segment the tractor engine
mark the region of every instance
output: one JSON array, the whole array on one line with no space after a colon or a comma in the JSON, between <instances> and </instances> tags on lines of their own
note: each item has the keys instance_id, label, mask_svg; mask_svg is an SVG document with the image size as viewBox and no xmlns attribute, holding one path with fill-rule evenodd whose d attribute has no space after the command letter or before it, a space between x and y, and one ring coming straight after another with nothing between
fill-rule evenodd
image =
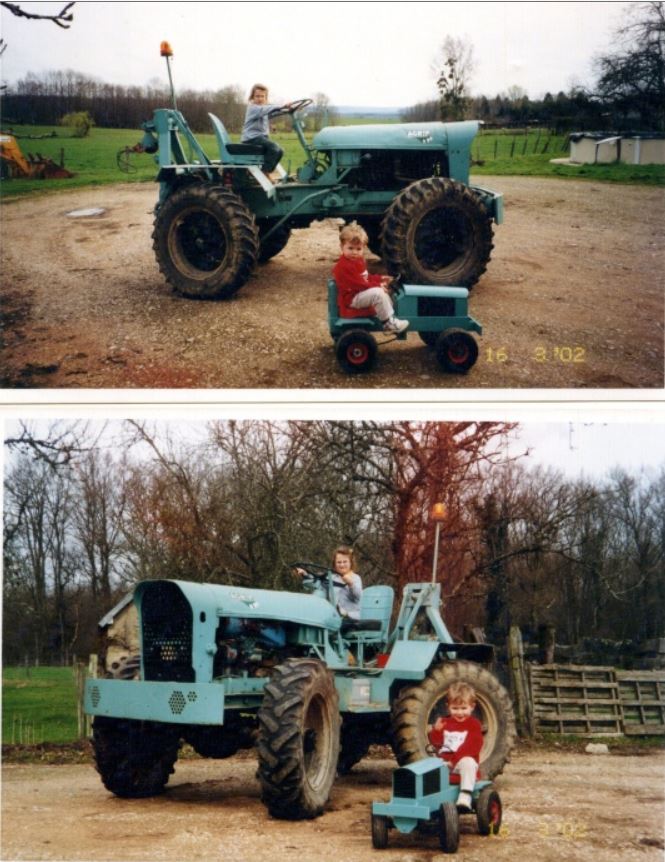
<instances>
[{"instance_id":1,"label":"tractor engine","mask_svg":"<svg viewBox=\"0 0 665 862\"><path fill-rule=\"evenodd\" d=\"M266 676L285 654L284 649L286 645L286 632L284 627L271 621L236 618L221 618L216 637L217 651L215 655L213 667L213 678L236 675L244 671L251 676Z\"/></svg>"}]
</instances>

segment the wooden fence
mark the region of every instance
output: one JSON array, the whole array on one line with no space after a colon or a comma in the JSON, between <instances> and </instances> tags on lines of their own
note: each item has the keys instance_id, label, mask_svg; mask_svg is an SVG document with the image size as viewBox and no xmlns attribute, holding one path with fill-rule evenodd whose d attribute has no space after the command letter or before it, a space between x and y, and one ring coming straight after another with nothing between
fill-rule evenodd
<instances>
[{"instance_id":1,"label":"wooden fence","mask_svg":"<svg viewBox=\"0 0 665 862\"><path fill-rule=\"evenodd\" d=\"M665 734L665 670L645 671L621 671L611 667L563 665L557 664L544 665L528 664L528 676L533 715L533 725L536 731L587 736L658 735Z\"/></svg>"}]
</instances>

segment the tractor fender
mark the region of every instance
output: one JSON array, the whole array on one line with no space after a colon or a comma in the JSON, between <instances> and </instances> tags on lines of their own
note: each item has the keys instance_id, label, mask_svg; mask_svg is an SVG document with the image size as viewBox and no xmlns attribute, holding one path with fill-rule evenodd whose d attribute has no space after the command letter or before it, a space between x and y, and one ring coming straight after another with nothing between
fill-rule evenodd
<instances>
[{"instance_id":1,"label":"tractor fender","mask_svg":"<svg viewBox=\"0 0 665 862\"><path fill-rule=\"evenodd\" d=\"M394 678L420 680L424 678L432 663L440 646L440 642L436 640L418 641L411 640L407 641L396 641L385 668Z\"/></svg>"}]
</instances>

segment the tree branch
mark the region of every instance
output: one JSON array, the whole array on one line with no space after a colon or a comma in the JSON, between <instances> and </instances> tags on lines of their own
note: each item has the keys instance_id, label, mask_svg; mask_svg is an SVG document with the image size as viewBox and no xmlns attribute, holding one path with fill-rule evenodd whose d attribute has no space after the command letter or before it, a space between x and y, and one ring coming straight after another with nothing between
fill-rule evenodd
<instances>
[{"instance_id":1,"label":"tree branch","mask_svg":"<svg viewBox=\"0 0 665 862\"><path fill-rule=\"evenodd\" d=\"M47 20L51 21L63 29L68 29L73 19L73 13L68 11L75 5L75 2L68 2L59 13L55 15L46 15L27 12L22 7L17 4L9 2L0 2L0 6L4 7L10 11L13 15L33 20Z\"/></svg>"}]
</instances>

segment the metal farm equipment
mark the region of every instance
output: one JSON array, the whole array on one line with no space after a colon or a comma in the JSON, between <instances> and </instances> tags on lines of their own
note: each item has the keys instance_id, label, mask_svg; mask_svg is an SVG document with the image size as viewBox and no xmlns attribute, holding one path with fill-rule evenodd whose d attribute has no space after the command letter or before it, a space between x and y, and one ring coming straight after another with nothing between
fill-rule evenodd
<instances>
[{"instance_id":1,"label":"metal farm equipment","mask_svg":"<svg viewBox=\"0 0 665 862\"><path fill-rule=\"evenodd\" d=\"M400 766L428 757L427 724L442 707L448 687L454 680L468 680L477 692L478 714L485 732L480 768L490 777L502 771L516 737L510 697L489 670L493 653L490 645L455 642L440 615L441 594L438 582L406 584L399 612L392 626L393 588L373 585L363 591L359 621L341 617L336 608L331 572L325 567L307 563L293 563L306 571L307 594L165 580L143 581L136 586L132 601L121 604L102 622L114 632L113 643L102 660L102 677L86 681L85 710L94 717L93 738L96 765L106 789L123 798L160 794L173 771L182 739L204 757L223 758L256 745L262 799L272 816L287 819L313 818L324 810L336 773L346 773L366 754L371 744L391 744ZM138 638L131 635L130 615L136 620ZM124 653L117 645L124 638Z\"/></svg>"},{"instance_id":2,"label":"metal farm equipment","mask_svg":"<svg viewBox=\"0 0 665 862\"><path fill-rule=\"evenodd\" d=\"M292 177L279 165L280 179L275 185L263 174L261 150L250 144L233 143L221 120L209 114L219 152L214 157L205 152L173 100L174 107L155 109L153 119L143 124L142 151L155 152L160 187L153 232L153 246L160 270L178 294L191 298L216 299L232 297L245 283L257 263L264 263L285 248L292 230L328 218L355 220L367 230L371 249L382 258L389 273L408 283L473 287L485 270L492 250L493 224L503 221L503 196L483 188L469 186L470 147L480 125L474 121L451 123L435 122L324 127L308 144L300 112L312 102L308 98L291 103L290 116L305 159ZM170 47L164 42L162 47L171 79Z\"/></svg>"}]
</instances>

